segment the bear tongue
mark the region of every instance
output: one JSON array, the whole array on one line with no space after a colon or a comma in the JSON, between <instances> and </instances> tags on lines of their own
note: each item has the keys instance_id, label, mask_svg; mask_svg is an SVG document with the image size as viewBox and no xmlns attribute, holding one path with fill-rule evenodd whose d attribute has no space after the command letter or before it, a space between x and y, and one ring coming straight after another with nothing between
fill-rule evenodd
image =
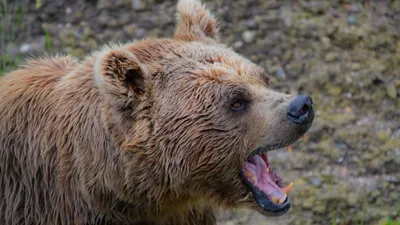
<instances>
[{"instance_id":1,"label":"bear tongue","mask_svg":"<svg viewBox=\"0 0 400 225\"><path fill-rule=\"evenodd\" d=\"M245 162L244 173L246 176L253 184L255 186L262 191L268 196L271 201L278 205L282 204L286 200L287 196L291 189L293 184L289 184L287 187L281 188L277 185L277 182L280 182L281 178L269 167L269 163L266 154L261 153L260 155L256 154L247 161Z\"/></svg>"}]
</instances>

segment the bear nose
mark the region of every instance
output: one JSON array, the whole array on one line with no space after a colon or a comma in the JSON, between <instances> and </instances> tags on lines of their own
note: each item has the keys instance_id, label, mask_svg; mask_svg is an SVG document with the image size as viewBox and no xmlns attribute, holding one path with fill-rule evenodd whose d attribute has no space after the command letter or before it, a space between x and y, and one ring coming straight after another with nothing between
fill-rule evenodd
<instances>
[{"instance_id":1,"label":"bear nose","mask_svg":"<svg viewBox=\"0 0 400 225\"><path fill-rule=\"evenodd\" d=\"M306 95L302 94L304 95L299 95L292 100L289 104L287 115L289 121L302 125L310 125L313 120L314 116L314 111L312 106L313 102L310 96Z\"/></svg>"}]
</instances>

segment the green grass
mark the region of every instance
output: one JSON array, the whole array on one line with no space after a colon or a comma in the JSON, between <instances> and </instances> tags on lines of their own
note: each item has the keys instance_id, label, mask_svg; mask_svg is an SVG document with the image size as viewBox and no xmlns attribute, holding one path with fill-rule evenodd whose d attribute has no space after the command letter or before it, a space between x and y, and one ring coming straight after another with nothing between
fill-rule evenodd
<instances>
[{"instance_id":1,"label":"green grass","mask_svg":"<svg viewBox=\"0 0 400 225\"><path fill-rule=\"evenodd\" d=\"M45 26L44 30L45 34L45 44L46 50L47 52L51 52L52 50L51 37L47 28Z\"/></svg>"},{"instance_id":2,"label":"green grass","mask_svg":"<svg viewBox=\"0 0 400 225\"><path fill-rule=\"evenodd\" d=\"M388 218L379 223L379 225L400 225L400 220L394 220L390 218ZM337 225L339 224L335 221L337 220L332 220L331 223L331 225ZM360 225L364 225L364 221L362 221L361 224L357 224Z\"/></svg>"},{"instance_id":3,"label":"green grass","mask_svg":"<svg viewBox=\"0 0 400 225\"><path fill-rule=\"evenodd\" d=\"M387 219L380 224L382 225L400 225L400 220L393 220L390 218Z\"/></svg>"},{"instance_id":4,"label":"green grass","mask_svg":"<svg viewBox=\"0 0 400 225\"><path fill-rule=\"evenodd\" d=\"M18 65L22 62L23 58L22 54L19 50L20 46L15 46L20 42L18 42L21 37L20 33L23 33L24 26L23 22L25 13L27 10L28 4L28 0L0 0L0 67L0 76L9 71L16 69ZM48 52L52 52L52 43L50 34L47 27L43 28L45 40L45 50ZM43 5L41 0L36 0L35 8L39 8ZM14 49L18 49L18 53L13 53L10 51Z\"/></svg>"},{"instance_id":5,"label":"green grass","mask_svg":"<svg viewBox=\"0 0 400 225\"><path fill-rule=\"evenodd\" d=\"M21 1L1 0L0 5L0 47L1 51L0 54L0 76L5 73L16 68L22 60L22 55L19 51L16 53L12 54L11 50L17 48L16 43L20 37L20 30L23 29L23 19L25 14L28 1L27 0Z\"/></svg>"}]
</instances>

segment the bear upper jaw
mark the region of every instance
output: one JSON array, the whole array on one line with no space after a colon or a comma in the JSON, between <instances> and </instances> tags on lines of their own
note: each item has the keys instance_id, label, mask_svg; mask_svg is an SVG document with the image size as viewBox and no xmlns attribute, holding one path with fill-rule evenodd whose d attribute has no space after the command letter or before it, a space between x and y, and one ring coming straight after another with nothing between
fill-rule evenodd
<instances>
[{"instance_id":1,"label":"bear upper jaw","mask_svg":"<svg viewBox=\"0 0 400 225\"><path fill-rule=\"evenodd\" d=\"M285 143L280 143L272 144L262 147L258 148L252 152L248 155L247 159L249 159L254 156L257 155L268 152L268 151L272 151L277 149L282 148L289 146L298 139L294 139L296 140L289 141Z\"/></svg>"}]
</instances>

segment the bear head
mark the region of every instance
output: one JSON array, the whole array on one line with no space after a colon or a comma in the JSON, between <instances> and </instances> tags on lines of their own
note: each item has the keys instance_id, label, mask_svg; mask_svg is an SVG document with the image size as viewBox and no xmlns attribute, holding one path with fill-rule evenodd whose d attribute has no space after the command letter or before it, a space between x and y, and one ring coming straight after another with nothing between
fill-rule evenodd
<instances>
[{"instance_id":1,"label":"bear head","mask_svg":"<svg viewBox=\"0 0 400 225\"><path fill-rule=\"evenodd\" d=\"M221 43L216 20L202 4L195 0L181 0L178 4L178 24L173 38L157 39L147 39L125 45L107 47L96 55L95 72L96 83L104 100L104 113L105 123L116 145L124 156L124 199L130 202L129 195L149 196L150 202L162 200L172 205L179 199L185 203L191 201L217 205L228 208L244 206L250 207L266 215L280 215L288 211L290 204L288 196L291 186L284 187L279 175L270 167L267 152L290 145L304 135L311 125L314 115L311 98L307 95L294 96L277 92L271 89L264 69L240 55Z\"/></svg>"}]
</instances>

